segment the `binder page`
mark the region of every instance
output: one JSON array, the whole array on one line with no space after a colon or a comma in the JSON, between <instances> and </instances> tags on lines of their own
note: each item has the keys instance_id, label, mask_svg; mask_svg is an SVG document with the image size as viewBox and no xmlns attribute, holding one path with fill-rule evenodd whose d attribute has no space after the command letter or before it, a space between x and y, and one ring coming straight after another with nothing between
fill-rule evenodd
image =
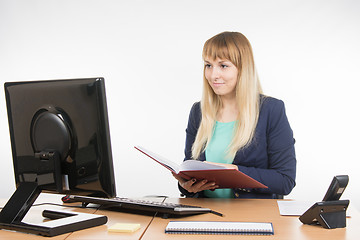
<instances>
[{"instance_id":1,"label":"binder page","mask_svg":"<svg viewBox=\"0 0 360 240\"><path fill-rule=\"evenodd\" d=\"M180 171L184 171L201 170L206 170L223 169L227 169L226 167L218 165L212 164L197 160L185 160L180 166Z\"/></svg>"}]
</instances>

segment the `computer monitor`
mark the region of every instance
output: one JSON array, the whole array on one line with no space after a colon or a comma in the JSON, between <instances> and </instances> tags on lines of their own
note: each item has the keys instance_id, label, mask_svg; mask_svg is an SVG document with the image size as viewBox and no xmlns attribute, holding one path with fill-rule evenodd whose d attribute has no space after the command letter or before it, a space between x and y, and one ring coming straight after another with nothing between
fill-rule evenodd
<instances>
[{"instance_id":1,"label":"computer monitor","mask_svg":"<svg viewBox=\"0 0 360 240\"><path fill-rule=\"evenodd\" d=\"M81 79L12 82L4 83L10 134L15 178L17 189L7 205L13 206L8 208L9 216L4 214L5 206L0 215L0 222L6 224L19 223L41 191L54 193L104 197L116 197L115 183L109 129L104 78L87 78ZM19 214L13 214L14 211L19 211ZM23 201L15 198L28 199Z\"/></svg>"}]
</instances>

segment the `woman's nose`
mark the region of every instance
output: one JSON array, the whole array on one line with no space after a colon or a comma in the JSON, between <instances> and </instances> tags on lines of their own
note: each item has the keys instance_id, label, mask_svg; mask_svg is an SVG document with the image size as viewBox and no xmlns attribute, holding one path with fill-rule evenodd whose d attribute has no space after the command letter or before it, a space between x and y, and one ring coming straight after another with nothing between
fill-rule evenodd
<instances>
[{"instance_id":1,"label":"woman's nose","mask_svg":"<svg viewBox=\"0 0 360 240\"><path fill-rule=\"evenodd\" d=\"M218 70L221 70L217 67L214 67L212 70L211 74L211 78L214 80L218 79L220 76L220 71Z\"/></svg>"}]
</instances>

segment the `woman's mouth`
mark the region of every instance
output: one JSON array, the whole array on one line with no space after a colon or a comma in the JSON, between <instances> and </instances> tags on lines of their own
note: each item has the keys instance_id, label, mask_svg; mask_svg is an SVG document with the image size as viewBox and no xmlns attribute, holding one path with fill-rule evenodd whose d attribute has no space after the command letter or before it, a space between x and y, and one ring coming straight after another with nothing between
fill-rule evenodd
<instances>
[{"instance_id":1,"label":"woman's mouth","mask_svg":"<svg viewBox=\"0 0 360 240\"><path fill-rule=\"evenodd\" d=\"M216 82L217 83L213 82L213 86L216 87L222 86L224 83L220 83Z\"/></svg>"}]
</instances>

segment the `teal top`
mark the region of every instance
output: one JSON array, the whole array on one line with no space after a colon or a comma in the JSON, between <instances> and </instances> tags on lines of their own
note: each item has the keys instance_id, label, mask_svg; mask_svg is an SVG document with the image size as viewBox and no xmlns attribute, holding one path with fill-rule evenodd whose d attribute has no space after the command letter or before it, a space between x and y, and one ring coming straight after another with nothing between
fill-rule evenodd
<instances>
[{"instance_id":1,"label":"teal top","mask_svg":"<svg viewBox=\"0 0 360 240\"><path fill-rule=\"evenodd\" d=\"M210 142L205 151L206 161L220 163L233 164L233 159L228 157L227 154L228 147L233 137L233 131L236 121L229 122L225 123L216 121L213 135ZM213 191L211 190L205 190L204 192L205 196L212 198L233 198L233 193L232 189L217 189Z\"/></svg>"}]
</instances>

